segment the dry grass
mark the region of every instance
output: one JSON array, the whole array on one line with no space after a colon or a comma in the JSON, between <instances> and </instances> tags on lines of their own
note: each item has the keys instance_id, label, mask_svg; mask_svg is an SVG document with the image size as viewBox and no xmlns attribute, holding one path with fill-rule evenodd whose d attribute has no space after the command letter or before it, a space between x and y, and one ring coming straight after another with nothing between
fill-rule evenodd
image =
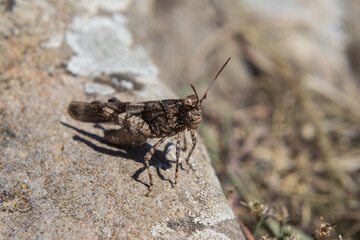
<instances>
[{"instance_id":1,"label":"dry grass","mask_svg":"<svg viewBox=\"0 0 360 240\"><path fill-rule=\"evenodd\" d=\"M217 139L217 142L210 141L208 146L214 160L214 166L226 190L236 185L238 198L247 201L261 199L271 206L285 206L289 213L289 225L297 228L310 235L315 232L316 226L320 226L319 222L322 217L336 226L336 231L346 238L359 237L360 227L356 223L360 221L359 202L359 165L360 158L359 143L360 135L358 109L359 98L351 98L352 94L338 88L330 82L313 81L310 85L307 73L271 49L259 50L247 37L247 32L239 32L240 38L236 39L244 54L239 56L247 61L250 71L255 72L252 76L252 82L245 91L237 88L238 94L247 101L239 106L233 106L242 100L233 97L229 98L225 90L220 98L225 99L224 103L233 113L229 122L229 115L216 111L222 107L213 107L217 115L223 118L214 118L214 113L204 111L206 125L201 131L205 136L212 132L213 137L205 139ZM259 227L240 205L236 199L233 206L235 211L250 229ZM281 235L277 228L273 229L270 225L277 222L265 222L263 233L277 236ZM330 239L326 237L317 239Z\"/></svg>"}]
</instances>

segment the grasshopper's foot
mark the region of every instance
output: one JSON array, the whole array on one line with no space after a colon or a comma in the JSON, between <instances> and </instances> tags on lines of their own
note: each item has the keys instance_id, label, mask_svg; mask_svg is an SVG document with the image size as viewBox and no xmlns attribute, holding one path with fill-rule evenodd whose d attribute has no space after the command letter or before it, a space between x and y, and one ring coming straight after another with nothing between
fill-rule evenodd
<instances>
[{"instance_id":1,"label":"grasshopper's foot","mask_svg":"<svg viewBox=\"0 0 360 240\"><path fill-rule=\"evenodd\" d=\"M151 184L148 189L148 191L145 196L148 197L149 197L150 194L152 190L153 185Z\"/></svg>"}]
</instances>

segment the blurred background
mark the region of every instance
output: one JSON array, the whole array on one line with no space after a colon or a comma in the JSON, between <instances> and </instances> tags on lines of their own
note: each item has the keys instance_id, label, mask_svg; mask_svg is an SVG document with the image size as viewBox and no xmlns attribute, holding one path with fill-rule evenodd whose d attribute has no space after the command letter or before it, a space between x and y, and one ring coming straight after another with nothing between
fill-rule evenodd
<instances>
[{"instance_id":1,"label":"blurred background","mask_svg":"<svg viewBox=\"0 0 360 240\"><path fill-rule=\"evenodd\" d=\"M359 99L360 47L360 2L354 1L319 0L315 1L299 0L255 0L196 1L182 0L156 0L144 4L140 1L134 1L132 19L129 23L138 43L144 44L160 70L160 79L165 82L182 98L193 93L189 85L193 83L201 96L213 77L229 56L233 58L212 88L203 104L203 122L199 131L210 152L214 167L230 203L241 221L253 232L256 225L256 219L240 202L259 200L270 209L288 209L285 217L293 228L312 236L320 224L321 218L335 228L335 240L339 233L346 239L360 239L360 103ZM275 222L268 221L260 231L261 235L276 235L279 230Z\"/></svg>"}]
</instances>

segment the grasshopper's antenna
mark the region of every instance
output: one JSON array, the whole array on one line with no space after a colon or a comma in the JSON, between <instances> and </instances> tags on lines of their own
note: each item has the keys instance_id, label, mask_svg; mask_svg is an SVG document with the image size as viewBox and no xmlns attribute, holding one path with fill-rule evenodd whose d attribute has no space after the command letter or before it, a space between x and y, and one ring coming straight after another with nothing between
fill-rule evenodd
<instances>
[{"instance_id":1,"label":"grasshopper's antenna","mask_svg":"<svg viewBox=\"0 0 360 240\"><path fill-rule=\"evenodd\" d=\"M195 93L197 100L196 104L194 105L197 106L199 102L199 98L195 88L191 83L191 86L193 90Z\"/></svg>"},{"instance_id":2,"label":"grasshopper's antenna","mask_svg":"<svg viewBox=\"0 0 360 240\"><path fill-rule=\"evenodd\" d=\"M200 101L200 105L201 103L205 98L206 100L207 93L209 89L210 89L212 85L223 70L230 60L231 58L230 56L218 72L208 87Z\"/></svg>"}]
</instances>

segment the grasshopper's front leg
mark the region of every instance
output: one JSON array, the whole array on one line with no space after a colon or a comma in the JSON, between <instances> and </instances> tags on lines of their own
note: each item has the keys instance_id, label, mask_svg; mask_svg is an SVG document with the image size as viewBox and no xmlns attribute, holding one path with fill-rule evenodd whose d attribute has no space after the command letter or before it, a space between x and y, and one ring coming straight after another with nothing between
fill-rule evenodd
<instances>
[{"instance_id":1,"label":"grasshopper's front leg","mask_svg":"<svg viewBox=\"0 0 360 240\"><path fill-rule=\"evenodd\" d=\"M176 143L176 166L175 175L174 184L176 185L178 181L178 174L179 166L180 150L180 133L178 133L176 137L177 142Z\"/></svg>"},{"instance_id":2,"label":"grasshopper's front leg","mask_svg":"<svg viewBox=\"0 0 360 240\"><path fill-rule=\"evenodd\" d=\"M187 159L186 157L186 162L191 169L193 169L189 161L190 158L194 150L197 143L196 134L195 136L195 131L191 130L190 131L191 137L193 145L191 149L188 154Z\"/></svg>"},{"instance_id":3,"label":"grasshopper's front leg","mask_svg":"<svg viewBox=\"0 0 360 240\"><path fill-rule=\"evenodd\" d=\"M178 171L179 167L180 149L181 149L180 142L180 133L178 133L178 135L176 137L177 142L176 143L176 167L174 184L177 184L178 180ZM193 150L194 150L197 143L197 141L195 133L193 130L190 130L190 132L192 140L193 145L186 159L186 161L190 168L192 169L192 167L189 162L190 157L192 154ZM184 136L184 145L186 145L186 140L185 133ZM181 150L186 150L186 146L185 147Z\"/></svg>"}]
</instances>

